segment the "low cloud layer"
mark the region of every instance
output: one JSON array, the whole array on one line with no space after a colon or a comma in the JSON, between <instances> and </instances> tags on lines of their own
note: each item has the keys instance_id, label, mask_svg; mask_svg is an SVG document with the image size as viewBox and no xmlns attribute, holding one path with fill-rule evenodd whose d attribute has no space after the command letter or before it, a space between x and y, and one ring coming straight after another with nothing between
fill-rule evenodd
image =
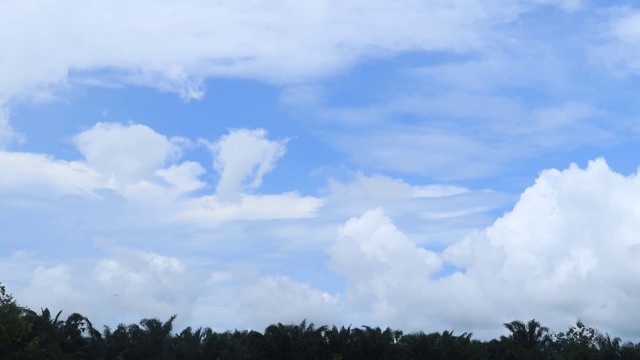
<instances>
[{"instance_id":1,"label":"low cloud layer","mask_svg":"<svg viewBox=\"0 0 640 360\"><path fill-rule=\"evenodd\" d=\"M181 313L183 324L215 324L260 329L271 322L296 322L306 318L318 323L382 325L411 330L434 330L451 329L474 332L480 338L502 335L501 323L515 319L535 318L553 329L562 330L579 320L628 339L638 337L633 320L640 270L636 256L640 256L639 223L640 182L637 174L625 176L611 170L603 159L596 159L585 168L573 165L564 170L546 169L521 196L513 208L485 229L477 230L441 248L433 248L413 231L409 237L382 208L372 209L336 225L332 239L326 239L326 258L315 271L294 264L303 245L298 245L289 256L280 251L280 271L270 265L269 255L249 265L242 261L217 262L207 265L185 254L170 256L97 242L101 253L93 263L71 262L47 263L39 253L18 252L1 262L13 285L26 278L27 283L14 291L22 301L33 307L47 306L84 312L98 321L105 321L101 311L135 320L136 316L168 316L173 313ZM240 236L233 247L221 250L232 256L234 249L259 243ZM167 254L175 247L193 246L197 240L193 238L167 247ZM326 286L318 277L332 277L344 286ZM314 228L297 229L299 236L313 238ZM42 291L52 294L47 304L40 304ZM288 262L298 273L294 278L286 267ZM322 221L322 211L311 221ZM397 189L411 189L400 183Z\"/></svg>"}]
</instances>

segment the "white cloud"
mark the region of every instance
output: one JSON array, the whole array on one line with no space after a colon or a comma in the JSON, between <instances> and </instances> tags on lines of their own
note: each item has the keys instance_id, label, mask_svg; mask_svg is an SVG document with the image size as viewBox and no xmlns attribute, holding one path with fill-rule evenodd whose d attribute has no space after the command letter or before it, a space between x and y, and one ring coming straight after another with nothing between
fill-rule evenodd
<instances>
[{"instance_id":1,"label":"white cloud","mask_svg":"<svg viewBox=\"0 0 640 360\"><path fill-rule=\"evenodd\" d=\"M431 198L444 197L461 194L469 192L469 190L455 185L438 184L419 186L413 186L400 179L390 177L378 174L367 176L361 173L356 173L353 181L345 184L339 182L333 179L329 179L329 189L331 196L337 199L354 198L386 198L390 199L415 198Z\"/></svg>"},{"instance_id":2,"label":"white cloud","mask_svg":"<svg viewBox=\"0 0 640 360\"><path fill-rule=\"evenodd\" d=\"M568 151L587 146L606 146L622 141L620 136L630 131L630 126L607 119L607 112L579 101L562 101L554 105L527 108L519 99L505 96L453 92L440 96L425 96L418 94L389 100L386 104L333 110L317 109L320 113L328 111L343 129L330 132L329 141L340 150L352 157L357 163L382 171L396 171L412 174L419 174L446 181L485 177L502 172L507 167L524 158L533 158L552 150ZM405 123L401 120L408 115L412 120Z\"/></svg>"},{"instance_id":3,"label":"white cloud","mask_svg":"<svg viewBox=\"0 0 640 360\"><path fill-rule=\"evenodd\" d=\"M175 3L162 3L146 0L133 4L119 0L108 4L97 1L82 2L64 1L44 5L34 0L3 3L0 7L0 47L13 49L0 62L0 77L4 80L0 89L0 101L16 95L23 95L66 84L69 77L111 77L116 82L144 84L179 93L184 98L202 97L201 78L214 75L252 77L277 81L289 81L307 78L335 71L363 58L416 50L420 51L443 50L462 52L478 48L488 43L496 26L512 21L529 8L530 1L495 0L478 3L461 0L445 2L417 2L409 0L394 2L354 0L330 3L320 0L300 4L294 1L265 2L260 0L208 3L192 0ZM572 8L575 1L560 1L561 6Z\"/></svg>"},{"instance_id":4,"label":"white cloud","mask_svg":"<svg viewBox=\"0 0 640 360\"><path fill-rule=\"evenodd\" d=\"M32 276L29 284L15 293L19 300L36 309L42 306L84 312L98 323L111 321L98 315L104 308L119 321L137 321L143 316L167 316L177 312L186 322L192 313L198 314L197 325L205 324L216 316L223 316L226 325L262 326L272 322L298 321L307 317L317 323L341 322L391 326L407 329L473 331L477 337L492 337L502 333L501 322L534 317L553 329L562 330L577 319L619 336L638 337L633 319L639 309L637 284L640 279L639 255L640 181L638 174L624 176L612 171L602 159L591 162L585 170L573 165L564 171L546 170L523 194L513 209L484 230L477 231L437 252L419 245L420 237L413 232L408 236L379 208L348 220L339 228L335 242L328 247L330 269L346 279L346 289L328 291L307 280L295 280L285 275L256 276L248 280L230 270L230 264L217 263L207 272L181 259L134 249L107 247L109 255L89 264L79 262L41 265L29 254ZM25 272L25 259L18 252L11 260L0 262L0 269ZM380 183L406 190L406 183L384 179ZM256 270L266 263L246 265L239 259L236 264ZM234 238L234 248L248 243L244 237ZM52 294L43 305L41 293ZM316 227L307 227L307 232L316 233ZM301 229L296 238L306 238ZM401 196L410 196L412 191L404 191ZM16 284L17 276L7 275ZM264 207L253 204L246 209ZM206 283L206 289L196 285Z\"/></svg>"},{"instance_id":5,"label":"white cloud","mask_svg":"<svg viewBox=\"0 0 640 360\"><path fill-rule=\"evenodd\" d=\"M496 191L474 190L451 184L412 184L400 178L393 178L382 174L366 175L359 172L352 175L348 181L341 182L334 179L328 181L325 198L325 204L316 217L323 219L332 219L338 224L351 217L358 216L373 208L382 207L388 216L400 222L404 232L419 244L433 246L448 244L457 241L471 231L486 227L495 219L487 214L491 211L502 208L515 200L513 196L506 193Z\"/></svg>"},{"instance_id":6,"label":"white cloud","mask_svg":"<svg viewBox=\"0 0 640 360\"><path fill-rule=\"evenodd\" d=\"M187 266L177 258L164 256L154 253L124 248L111 248L112 257L99 261L94 268L92 279L101 289L102 294L114 300L119 307L126 312L135 312L138 316L153 317L167 317L179 312L184 317L189 317L192 303L199 291L198 283L204 279L199 279L196 270L188 271Z\"/></svg>"},{"instance_id":7,"label":"white cloud","mask_svg":"<svg viewBox=\"0 0 640 360\"><path fill-rule=\"evenodd\" d=\"M369 319L376 323L398 324L398 318L406 319L407 302L401 299L413 298L416 292L423 291L415 288L440 270L442 263L438 255L430 251L418 247L399 231L383 213L382 208L366 212L362 217L349 219L338 231L337 242L328 249L331 258L330 267L347 279L346 297L360 312L364 312Z\"/></svg>"},{"instance_id":8,"label":"white cloud","mask_svg":"<svg viewBox=\"0 0 640 360\"><path fill-rule=\"evenodd\" d=\"M399 178L394 178L380 174L368 176L359 172L354 174L349 182L340 182L334 179L329 179L326 198L329 213L337 214L350 217L376 207L383 207L397 217L408 218L414 217L420 212L431 208L434 213L466 212L473 208L478 208L480 201L489 207L496 207L495 201L485 198L481 200L471 198L478 193L474 193L469 199L461 201L459 195L472 194L470 190L459 186L447 184L413 185ZM489 205L490 201L494 205Z\"/></svg>"},{"instance_id":9,"label":"white cloud","mask_svg":"<svg viewBox=\"0 0 640 360\"><path fill-rule=\"evenodd\" d=\"M346 183L341 183L333 179L329 179L329 186L330 196L337 200L341 199L370 198L413 198L414 188L409 184L400 179L396 179L379 174L368 176L358 172L352 182Z\"/></svg>"},{"instance_id":10,"label":"white cloud","mask_svg":"<svg viewBox=\"0 0 640 360\"><path fill-rule=\"evenodd\" d=\"M94 127L81 133L73 139L78 149L85 158L88 165L106 176L112 176L115 181L127 184L140 180L153 174L153 171L162 168L166 162L173 160L180 155L180 147L162 135L157 133L145 125L135 124L125 126L115 123L97 123Z\"/></svg>"},{"instance_id":11,"label":"white cloud","mask_svg":"<svg viewBox=\"0 0 640 360\"><path fill-rule=\"evenodd\" d=\"M640 74L640 8L629 6L613 6L602 12L605 17L603 25L598 28L599 32L599 42L590 48L592 57L597 61L603 64L610 73L617 77L623 77Z\"/></svg>"},{"instance_id":12,"label":"white cloud","mask_svg":"<svg viewBox=\"0 0 640 360\"><path fill-rule=\"evenodd\" d=\"M423 174L433 178L450 181L468 178L481 177L496 173L504 165L504 161L514 151L507 149L506 144L500 143L489 144L481 140L458 132L433 128L429 126L401 126L387 125L372 131L361 130L356 137L353 133L345 133L334 136L331 140L337 148L348 153L359 163L373 168L379 171L397 171L405 173Z\"/></svg>"},{"instance_id":13,"label":"white cloud","mask_svg":"<svg viewBox=\"0 0 640 360\"><path fill-rule=\"evenodd\" d=\"M184 263L176 258L163 256L155 253L120 247L111 247L107 250L110 254L93 265L93 269L87 269L85 264L74 262L74 264L59 264L55 266L37 266L33 271L29 284L19 294L21 304L37 309L47 307L54 313L63 309L63 317L69 316L72 312L79 312L88 317L96 324L104 324L115 325L120 322L136 322L146 317L154 317L167 318L174 314L180 314L178 324L186 324L190 318L193 302L200 292L198 284L200 280L197 270L188 268ZM42 300L45 293L47 298Z\"/></svg>"},{"instance_id":14,"label":"white cloud","mask_svg":"<svg viewBox=\"0 0 640 360\"><path fill-rule=\"evenodd\" d=\"M0 188L5 188L7 194L27 194L31 196L58 197L68 195L77 195L101 198L96 192L101 189L110 189L118 192L130 200L143 201L156 200L170 200L183 193L199 189L206 185L197 178L205 172L199 164L189 161L164 168L167 163L174 163L181 154L181 147L176 139L169 140L164 136L143 125L134 124L126 126L115 123L98 123L92 128L77 135L73 140L84 158L73 161L59 160L46 155L33 153L0 151L0 168L7 169L0 173Z\"/></svg>"},{"instance_id":15,"label":"white cloud","mask_svg":"<svg viewBox=\"0 0 640 360\"><path fill-rule=\"evenodd\" d=\"M640 10L626 7L624 8L616 8L610 12L610 17L607 28L602 35L605 39L604 43L598 48L594 50L596 57L602 61L616 74L625 75L629 73L637 73L640 69Z\"/></svg>"},{"instance_id":16,"label":"white cloud","mask_svg":"<svg viewBox=\"0 0 640 360\"><path fill-rule=\"evenodd\" d=\"M215 164L220 173L217 195L197 195L188 193L206 188L207 183L198 178L206 172L199 163L192 161L176 162L182 154L184 139L169 139L146 126L135 124L99 123L74 137L74 141L84 158L77 161L62 161L45 155L22 152L0 152L0 179L0 189L5 189L5 195L53 198L58 198L68 195L78 195L98 200L103 199L102 189L107 189L120 196L127 202L126 207L139 216L139 221L153 219L157 222L176 221L202 225L208 227L235 220L283 219L312 217L323 203L322 199L311 196L301 196L296 191L279 194L243 194L242 191L256 189L260 184L264 175L271 171L279 157L284 153L285 141L270 141L263 130L234 130L211 146L216 155Z\"/></svg>"},{"instance_id":17,"label":"white cloud","mask_svg":"<svg viewBox=\"0 0 640 360\"><path fill-rule=\"evenodd\" d=\"M543 172L534 185L525 191L513 211L499 219L483 233L450 248L446 254L453 262L468 269L467 273L482 282L488 281L487 276L501 279L504 288L511 296L511 302L503 304L505 311L509 309L520 317L535 316L535 312L543 313L550 320L554 314L574 317L609 328L616 326L625 332L633 329L625 312L628 307L628 296L636 292L632 282L640 277L640 270L633 259L640 244L636 235L640 230L637 224L640 211L636 205L640 197L640 183L637 175L626 177L611 171L603 159L591 162L585 170L573 165L565 171L550 170ZM491 257L481 256L488 253L495 254Z\"/></svg>"},{"instance_id":18,"label":"white cloud","mask_svg":"<svg viewBox=\"0 0 640 360\"><path fill-rule=\"evenodd\" d=\"M228 2L205 4L197 0L184 1L179 4L158 3L146 0L132 5L118 0L108 6L92 0L80 5L64 0L53 6L36 6L30 1L0 4L0 24L7 27L7 31L0 30L0 43L13 50L0 63L0 78L7 79L0 86L0 103L18 94L28 97L48 89L54 92L65 86L71 88L77 84L146 85L177 93L185 99L203 97L205 78L216 76L266 79L290 86L281 97L283 102L313 106L323 99L322 88L308 84L325 75L372 57L382 57L413 52L442 51L458 54L470 52L489 54L485 60L458 61L431 70L438 74L450 66L448 73L457 75L466 90L472 83L492 89L485 80L499 78L509 86L514 86L514 79L536 81L544 74L544 85L551 79L564 84L564 68L547 70L547 63L559 63L558 59L548 59L545 51L512 58L506 56L512 49L503 50L503 24L517 21L519 15L543 5L559 6L568 10L579 8L581 1L524 0L520 1L493 0L477 3L461 0L447 2L402 0L394 3L353 0L335 3L318 0L300 5L288 0L268 3L260 0L253 0L239 4ZM387 143L369 157L360 149L371 147L378 139L377 134L365 133L364 139L351 144L352 135L335 138L337 146L365 165L376 164L378 170L394 170L425 173L431 171L452 175L437 177L448 180L491 173L503 163L498 157L507 153L476 139L449 133L446 129L428 128L406 130L426 133L433 147L419 147L409 138L409 151L397 150ZM350 116L364 122L371 116L395 115L391 109L387 114L374 106L366 111L354 111ZM453 152L455 159L451 167L438 155L443 143L454 143ZM485 117L504 111L503 106L489 112L487 99L476 99L475 103L485 103ZM475 116L475 105L460 106L457 100L449 109L466 109ZM481 66L473 71L457 71L468 62ZM429 154L425 162L410 155L421 151ZM457 160L472 155L471 165ZM405 129L396 129L399 137L406 137ZM404 161L389 160L394 155L400 155ZM591 136L577 136L573 139L589 139ZM493 62L498 53L504 58ZM511 104L506 104L506 111L515 107ZM388 128L381 131L394 135Z\"/></svg>"},{"instance_id":19,"label":"white cloud","mask_svg":"<svg viewBox=\"0 0 640 360\"><path fill-rule=\"evenodd\" d=\"M222 136L216 143L208 144L215 157L214 168L219 174L219 178L216 193L220 198L227 200L236 200L243 191L256 189L261 185L263 176L274 168L276 161L284 154L286 141L271 141L266 139L267 133L262 129L251 130L243 129L231 130L228 135Z\"/></svg>"},{"instance_id":20,"label":"white cloud","mask_svg":"<svg viewBox=\"0 0 640 360\"><path fill-rule=\"evenodd\" d=\"M225 198L220 199L216 196L204 196L187 200L173 216L173 220L199 224L205 226L218 226L224 222L236 220L285 219L307 218L314 216L317 210L323 203L322 199L311 196L302 196L294 192L270 195L240 195L237 201L229 202Z\"/></svg>"},{"instance_id":21,"label":"white cloud","mask_svg":"<svg viewBox=\"0 0 640 360\"><path fill-rule=\"evenodd\" d=\"M298 323L306 318L308 322L313 322L317 324L333 324L338 322L338 316L337 307L338 299L326 292L316 289L305 283L300 283L285 276L268 276L260 279L256 282L242 289L240 301L252 323L262 327L279 322L284 323Z\"/></svg>"},{"instance_id":22,"label":"white cloud","mask_svg":"<svg viewBox=\"0 0 640 360\"><path fill-rule=\"evenodd\" d=\"M636 258L640 251L640 221L640 177L636 174L626 177L611 170L600 158L590 163L586 170L573 165L564 171L546 170L523 194L513 209L483 231L477 231L437 253L419 247L396 228L380 209L367 212L362 217L350 219L339 231L336 243L329 248L331 268L346 278L347 307L372 323L392 324L406 328L443 327L470 330L482 337L500 335L500 321L535 318L554 329L562 329L580 319L603 330L622 336L639 336L632 320L638 307L636 285L640 278L640 269ZM454 265L453 269L440 273L443 265Z\"/></svg>"},{"instance_id":23,"label":"white cloud","mask_svg":"<svg viewBox=\"0 0 640 360\"><path fill-rule=\"evenodd\" d=\"M143 68L142 70L111 79L116 82L129 83L136 85L149 86L155 87L162 91L177 93L183 100L188 101L193 99L198 100L204 96L205 92L202 79L190 77L181 66L171 65L167 68L159 71L156 70Z\"/></svg>"},{"instance_id":24,"label":"white cloud","mask_svg":"<svg viewBox=\"0 0 640 360\"><path fill-rule=\"evenodd\" d=\"M423 270L428 275L438 271L441 266L441 262L435 254L427 250L418 248L395 227L389 218L385 216L382 209L378 208L367 212L360 217L348 220L338 231L337 242L328 250L332 257L333 266L340 272L350 277L358 279L371 279L389 270L393 271L393 278L398 279L410 272L419 272ZM350 260L357 259L363 263L355 263Z\"/></svg>"},{"instance_id":25,"label":"white cloud","mask_svg":"<svg viewBox=\"0 0 640 360\"><path fill-rule=\"evenodd\" d=\"M36 309L48 307L54 313L62 309L67 309L67 311L73 311L68 308L72 305L76 305L80 299L82 294L76 286L74 286L72 278L72 270L67 264L60 264L52 267L39 266L34 269L29 286L21 293L22 301ZM48 304L42 304L43 294L47 294ZM66 315L72 314L70 312Z\"/></svg>"},{"instance_id":26,"label":"white cloud","mask_svg":"<svg viewBox=\"0 0 640 360\"><path fill-rule=\"evenodd\" d=\"M82 162L56 160L41 154L10 152L0 152L0 188L4 189L5 194L37 196L54 197L71 194L84 196L97 197L95 190L101 188L111 188L112 186L107 178Z\"/></svg>"},{"instance_id":27,"label":"white cloud","mask_svg":"<svg viewBox=\"0 0 640 360\"><path fill-rule=\"evenodd\" d=\"M8 111L1 106L3 102L0 102L0 150L7 148L9 144L15 141L22 142L25 140L24 135L19 133L14 130L9 121L9 115Z\"/></svg>"},{"instance_id":28,"label":"white cloud","mask_svg":"<svg viewBox=\"0 0 640 360\"><path fill-rule=\"evenodd\" d=\"M189 161L177 165L173 165L168 168L156 170L155 174L164 179L168 183L185 192L196 190L204 187L207 184L198 179L198 177L206 172L202 166L198 163Z\"/></svg>"}]
</instances>

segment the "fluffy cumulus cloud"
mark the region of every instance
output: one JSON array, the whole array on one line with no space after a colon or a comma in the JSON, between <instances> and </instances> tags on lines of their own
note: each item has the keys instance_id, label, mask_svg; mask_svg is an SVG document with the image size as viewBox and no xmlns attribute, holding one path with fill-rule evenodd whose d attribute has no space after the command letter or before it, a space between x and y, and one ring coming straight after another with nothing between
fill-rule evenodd
<instances>
[{"instance_id":1,"label":"fluffy cumulus cloud","mask_svg":"<svg viewBox=\"0 0 640 360\"><path fill-rule=\"evenodd\" d=\"M395 227L380 209L369 211L360 217L349 220L340 228L336 243L329 248L332 269L347 279L346 298L351 309L373 322L416 328L435 325L474 330L479 336L497 336L500 330L495 321L536 318L555 329L562 329L579 319L603 329L622 335L635 337L639 335L633 324L638 292L637 285L640 275L637 258L640 254L639 225L640 178L637 174L626 176L613 172L601 158L591 162L585 170L574 165L565 170L546 170L540 175L535 184L525 191L513 209L484 230L476 232L436 253L418 246Z\"/></svg>"},{"instance_id":2,"label":"fluffy cumulus cloud","mask_svg":"<svg viewBox=\"0 0 640 360\"><path fill-rule=\"evenodd\" d=\"M221 137L217 142L209 145L215 159L213 168L220 173L216 193L220 198L232 200L240 195L244 191L258 188L261 184L263 176L272 170L277 160L284 154L286 141L271 141L266 138L266 131L259 129L253 130L240 129L231 130L229 134Z\"/></svg>"},{"instance_id":3,"label":"fluffy cumulus cloud","mask_svg":"<svg viewBox=\"0 0 640 360\"><path fill-rule=\"evenodd\" d=\"M38 265L33 271L28 286L19 293L21 300L33 309L48 307L54 312L63 310L65 317L74 312L90 314L94 322L114 325L114 321L138 321L142 317L168 317L179 312L182 316L181 323L188 321L194 299L199 295L198 279L197 272L188 270L187 266L176 258L163 256L155 253L121 247L110 246L106 250L110 255L97 261L91 270L79 268L80 264L75 265L63 263L53 266ZM46 294L46 303L43 303L43 294Z\"/></svg>"},{"instance_id":4,"label":"fluffy cumulus cloud","mask_svg":"<svg viewBox=\"0 0 640 360\"><path fill-rule=\"evenodd\" d=\"M81 133L74 138L74 142L88 165L106 176L113 177L117 181L127 183L135 182L152 174L154 170L161 169L168 161L173 160L180 155L180 149L178 145L145 125L133 124L126 126L115 123L98 123L93 127Z\"/></svg>"},{"instance_id":5,"label":"fluffy cumulus cloud","mask_svg":"<svg viewBox=\"0 0 640 360\"><path fill-rule=\"evenodd\" d=\"M397 323L399 317L404 317L401 313L405 311L406 302L402 300L412 297L410 290L420 283L423 279L428 279L441 268L442 263L437 254L418 247L396 228L388 217L384 216L381 208L367 212L359 218L350 219L339 229L337 242L328 249L331 259L331 267L339 274L347 278L347 297L358 309L365 311L367 317L378 323Z\"/></svg>"},{"instance_id":6,"label":"fluffy cumulus cloud","mask_svg":"<svg viewBox=\"0 0 640 360\"><path fill-rule=\"evenodd\" d=\"M0 166L5 169L0 176L0 185L5 191L5 195L28 193L35 196L56 197L71 195L100 199L99 190L112 190L129 199L152 198L160 194L173 196L202 187L197 177L205 171L198 165L192 162L176 163L182 151L177 139L169 139L146 126L137 124L124 125L116 123L99 123L74 137L74 143L82 156L81 159L70 161L56 159L49 155L26 152L0 151ZM173 164L165 169L168 163ZM161 177L165 181L158 181Z\"/></svg>"},{"instance_id":7,"label":"fluffy cumulus cloud","mask_svg":"<svg viewBox=\"0 0 640 360\"><path fill-rule=\"evenodd\" d=\"M612 171L603 160L599 159L589 163L585 170L573 165L565 171L550 170L543 172L533 186L526 190L513 210L498 220L484 232L474 235L447 250L446 256L455 264L466 269L466 274L477 281L486 282L492 277L499 279L504 297L503 309L520 317L534 316L537 311L556 323L569 316L627 332L634 328L630 323L628 310L637 307L633 300L637 291L635 284L640 275L637 260L639 214L637 203L640 193L640 183L636 174L626 177Z\"/></svg>"},{"instance_id":8,"label":"fluffy cumulus cloud","mask_svg":"<svg viewBox=\"0 0 640 360\"><path fill-rule=\"evenodd\" d=\"M199 178L207 172L197 161L180 161L187 139L169 138L146 126L138 124L99 123L74 137L74 143L83 158L73 161L59 160L47 155L25 152L0 151L0 168L7 170L0 173L0 188L5 196L31 196L56 199L72 195L101 201L107 193L122 197L141 218L158 218L160 222L168 220L195 224L218 225L227 221L310 217L322 204L321 199L292 192L280 194L246 194L242 192L259 188L263 176L273 168L276 162L285 152L285 141L270 141L263 130L234 130L209 146L214 150L214 167L220 174L216 195L192 195L193 191L205 188L208 184Z\"/></svg>"}]
</instances>

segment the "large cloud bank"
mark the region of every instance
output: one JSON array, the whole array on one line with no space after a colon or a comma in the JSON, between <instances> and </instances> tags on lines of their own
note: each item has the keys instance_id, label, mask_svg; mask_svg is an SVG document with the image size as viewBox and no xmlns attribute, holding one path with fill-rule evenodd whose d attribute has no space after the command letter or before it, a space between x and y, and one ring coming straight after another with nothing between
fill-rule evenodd
<instances>
[{"instance_id":1,"label":"large cloud bank","mask_svg":"<svg viewBox=\"0 0 640 360\"><path fill-rule=\"evenodd\" d=\"M360 217L349 220L340 230L337 242L329 248L332 268L347 279L347 301L368 320L377 323L413 328L427 327L436 329L440 326L475 330L479 336L493 336L500 332L499 325L501 321L536 318L559 331L579 319L619 334L638 336L634 320L639 307L640 251L640 180L636 174L626 177L611 170L602 158L589 163L585 170L573 165L564 171L548 170L541 173L535 184L525 191L513 209L483 231L478 231L437 253L419 247L399 231L380 209L369 211Z\"/></svg>"},{"instance_id":2,"label":"large cloud bank","mask_svg":"<svg viewBox=\"0 0 640 360\"><path fill-rule=\"evenodd\" d=\"M636 339L639 335L634 320L640 307L640 237L640 179L636 174L625 176L611 170L603 159L597 159L584 168L573 165L564 170L545 170L522 195L512 210L483 230L476 231L441 249L430 249L417 234L406 235L381 208L372 209L343 223L326 249L329 256L320 272L344 280L344 286L330 288L300 274L284 275L271 266L272 259L262 259L268 271L259 273L245 262L231 261L218 263L213 271L186 258L172 257L133 249L108 246L109 256L100 258L87 273L91 276L82 275L82 264L34 266L28 287L17 293L34 305L41 290L52 294L52 306L74 306L90 315L101 311L90 304L104 304L112 314L151 315L130 299L143 299L159 317L181 311L184 321L207 323L219 327L249 327L258 329L272 322L311 319L317 323L368 324L408 329L473 331L477 337L493 337L504 333L500 323L516 319L537 319L559 332L579 320L616 335ZM18 253L2 266L6 274L29 271L24 259L33 261L34 254ZM234 247L252 244L240 237ZM306 232L312 237L315 230L310 228ZM103 289L95 292L96 283Z\"/></svg>"}]
</instances>

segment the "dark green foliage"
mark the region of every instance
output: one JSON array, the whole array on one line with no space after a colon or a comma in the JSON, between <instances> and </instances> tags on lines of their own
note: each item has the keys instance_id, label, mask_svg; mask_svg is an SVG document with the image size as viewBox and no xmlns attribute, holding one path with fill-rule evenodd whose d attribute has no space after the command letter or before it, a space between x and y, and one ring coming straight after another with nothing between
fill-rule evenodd
<instances>
[{"instance_id":1,"label":"dark green foliage","mask_svg":"<svg viewBox=\"0 0 640 360\"><path fill-rule=\"evenodd\" d=\"M26 346L28 342L27 338L31 331L31 327L24 317L26 310L17 304L11 295L7 294L4 286L0 285L0 358L5 358L10 354Z\"/></svg>"},{"instance_id":2,"label":"dark green foliage","mask_svg":"<svg viewBox=\"0 0 640 360\"><path fill-rule=\"evenodd\" d=\"M513 321L503 325L512 333L507 337L500 337L506 349L506 357L514 357L518 359L550 359L554 357L549 345L552 343L552 338L547 327L542 326L537 320L533 319L526 324L520 321Z\"/></svg>"},{"instance_id":3,"label":"dark green foliage","mask_svg":"<svg viewBox=\"0 0 640 360\"><path fill-rule=\"evenodd\" d=\"M314 359L326 358L326 354L328 354L328 347L324 338L324 334L327 328L324 326L316 329L313 323L307 325L305 321L298 325L284 325L280 323L270 326L265 329L264 336L271 352L271 358L276 357L283 360Z\"/></svg>"},{"instance_id":4,"label":"dark green foliage","mask_svg":"<svg viewBox=\"0 0 640 360\"><path fill-rule=\"evenodd\" d=\"M268 326L263 333L255 331L229 331L218 333L209 328L187 328L179 332L173 332L174 315L164 322L158 319L144 319L137 324L120 324L114 330L105 326L102 332L96 329L88 319L75 312L63 320L61 311L54 315L46 307L38 313L18 305L0 284L0 359L42 359L69 360L84 359L117 360L315 360L543 360L640 360L640 344L622 343L621 339L603 334L579 321L567 330L553 335L535 319L528 322L514 321L504 324L510 334L490 341L473 340L471 334L455 335L453 331L427 333L419 332L405 334L396 330L365 326L354 328L318 326L303 321L299 324L276 324Z\"/></svg>"}]
</instances>

